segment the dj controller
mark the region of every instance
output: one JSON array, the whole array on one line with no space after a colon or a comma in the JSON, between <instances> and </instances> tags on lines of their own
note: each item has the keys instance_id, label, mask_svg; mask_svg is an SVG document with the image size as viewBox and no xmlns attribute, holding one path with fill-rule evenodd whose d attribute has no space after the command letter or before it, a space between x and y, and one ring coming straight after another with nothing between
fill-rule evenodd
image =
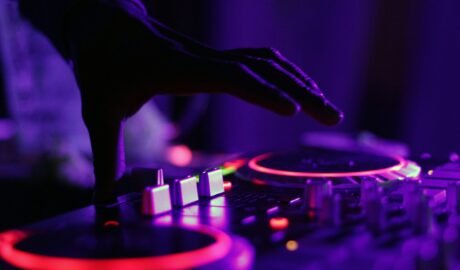
<instances>
[{"instance_id":1,"label":"dj controller","mask_svg":"<svg viewBox=\"0 0 460 270\"><path fill-rule=\"evenodd\" d=\"M173 179L160 169L132 169L130 177L133 183L137 180L145 184L133 192L120 196L116 204L103 206L92 205L60 216L0 234L0 269L84 270L159 269L431 269L460 269L460 163L452 161L429 170L410 160L367 149L334 149L305 146L294 150L266 152L243 156L228 161L215 168L211 168Z\"/></svg>"}]
</instances>

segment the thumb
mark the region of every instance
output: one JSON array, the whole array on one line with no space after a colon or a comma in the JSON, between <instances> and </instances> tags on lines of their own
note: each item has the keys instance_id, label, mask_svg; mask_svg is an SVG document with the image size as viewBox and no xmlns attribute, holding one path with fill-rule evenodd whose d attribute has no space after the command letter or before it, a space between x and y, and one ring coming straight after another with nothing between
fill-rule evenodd
<instances>
[{"instance_id":1,"label":"thumb","mask_svg":"<svg viewBox=\"0 0 460 270\"><path fill-rule=\"evenodd\" d=\"M110 204L116 202L116 195L115 193L117 180L121 178L125 168L123 136L123 127L124 121L109 113L96 110L87 110L83 109L83 118L88 131L91 143L93 158L94 172L96 181L93 202L96 204Z\"/></svg>"}]
</instances>

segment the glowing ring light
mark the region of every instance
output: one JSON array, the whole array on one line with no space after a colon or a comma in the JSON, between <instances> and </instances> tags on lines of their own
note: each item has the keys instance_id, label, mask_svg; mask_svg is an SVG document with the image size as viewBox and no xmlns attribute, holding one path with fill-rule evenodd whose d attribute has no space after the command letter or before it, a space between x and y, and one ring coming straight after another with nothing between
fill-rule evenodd
<instances>
[{"instance_id":1,"label":"glowing ring light","mask_svg":"<svg viewBox=\"0 0 460 270\"><path fill-rule=\"evenodd\" d=\"M370 176L388 172L389 171L397 171L404 167L407 163L404 158L397 156L391 157L398 161L398 164L390 167L379 169L362 171L354 172L299 172L268 168L263 166L258 163L263 160L264 160L274 154L272 153L267 153L255 157L248 162L248 167L254 171L273 175L293 177L301 177L324 178L328 177L335 178L342 177L365 176Z\"/></svg>"},{"instance_id":2,"label":"glowing ring light","mask_svg":"<svg viewBox=\"0 0 460 270\"><path fill-rule=\"evenodd\" d=\"M152 269L188 269L198 267L223 258L228 254L232 244L231 238L225 233L209 227L202 226L185 228L210 236L215 239L215 242L208 246L194 250L179 253L148 257L126 258L92 259L85 259L65 257L54 257L26 252L15 248L15 245L32 234L22 231L16 230L7 232L0 234L0 257L12 265L16 267L28 269L53 270L117 270Z\"/></svg>"}]
</instances>

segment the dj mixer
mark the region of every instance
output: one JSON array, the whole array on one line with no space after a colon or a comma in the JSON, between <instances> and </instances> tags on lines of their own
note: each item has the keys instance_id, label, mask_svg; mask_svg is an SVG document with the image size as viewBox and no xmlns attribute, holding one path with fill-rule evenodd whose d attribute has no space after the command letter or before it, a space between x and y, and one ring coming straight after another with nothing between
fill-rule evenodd
<instances>
[{"instance_id":1,"label":"dj mixer","mask_svg":"<svg viewBox=\"0 0 460 270\"><path fill-rule=\"evenodd\" d=\"M25 227L3 232L0 236L0 269L63 269L67 270L170 269L441 269L460 269L460 183L460 162L449 162L428 171L411 160L361 148L337 149L305 146L294 150L267 152L237 157L217 167L176 178L168 178L168 172L160 169L133 169L128 177L131 181L144 183L138 189L119 197L117 203L110 205L93 205Z\"/></svg>"}]
</instances>

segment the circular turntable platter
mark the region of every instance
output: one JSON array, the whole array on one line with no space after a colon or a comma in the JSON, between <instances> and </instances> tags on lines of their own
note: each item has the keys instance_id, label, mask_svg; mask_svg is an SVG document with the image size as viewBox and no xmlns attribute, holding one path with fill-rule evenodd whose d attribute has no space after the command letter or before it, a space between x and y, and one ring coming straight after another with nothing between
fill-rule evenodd
<instances>
[{"instance_id":1,"label":"circular turntable platter","mask_svg":"<svg viewBox=\"0 0 460 270\"><path fill-rule=\"evenodd\" d=\"M107 228L100 228L93 225L83 225L77 226L67 226L59 229L36 232L27 232L20 230L10 231L0 234L0 257L14 266L24 269L35 269L52 270L56 269L77 270L153 269L196 269L226 258L231 250L233 243L232 238L225 233L213 228L205 226L188 227L180 226L152 226L131 224L111 226Z\"/></svg>"},{"instance_id":2,"label":"circular turntable platter","mask_svg":"<svg viewBox=\"0 0 460 270\"><path fill-rule=\"evenodd\" d=\"M391 156L367 151L341 150L311 147L306 147L295 151L273 152L263 153L252 157L248 159L245 165L238 169L236 174L240 179L261 185L275 186L297 188L303 188L307 179L328 179L332 180L333 185L337 187L347 187L360 184L363 177L371 177L378 181L384 182L394 180L417 177L420 172L420 167L415 163L398 156Z\"/></svg>"}]
</instances>

